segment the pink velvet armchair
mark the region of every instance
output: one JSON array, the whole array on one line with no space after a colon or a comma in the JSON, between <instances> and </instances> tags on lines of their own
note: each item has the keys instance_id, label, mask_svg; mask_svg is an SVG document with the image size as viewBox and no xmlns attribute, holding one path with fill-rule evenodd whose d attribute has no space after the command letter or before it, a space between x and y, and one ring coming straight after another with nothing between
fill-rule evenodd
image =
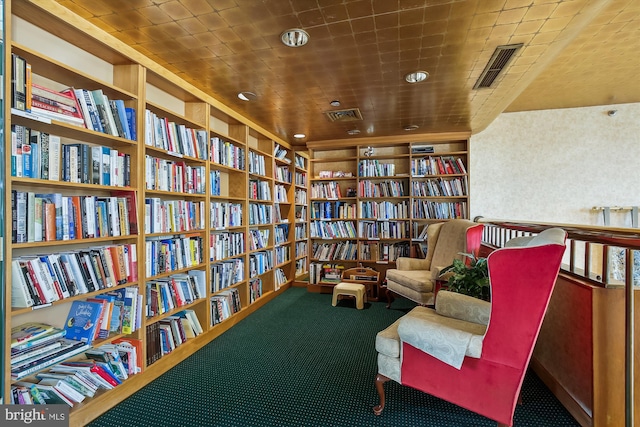
<instances>
[{"instance_id":1,"label":"pink velvet armchair","mask_svg":"<svg viewBox=\"0 0 640 427\"><path fill-rule=\"evenodd\" d=\"M401 384L420 390L497 421L499 426L512 426L514 413L527 367L556 281L565 247L566 233L561 228L546 229L534 237L520 237L512 240L503 248L494 251L488 257L488 262L491 291L491 303L443 290L438 295L435 309L418 306L376 336L378 367L376 386L381 402L373 410L379 416L385 407L384 383L391 379Z\"/></svg>"}]
</instances>

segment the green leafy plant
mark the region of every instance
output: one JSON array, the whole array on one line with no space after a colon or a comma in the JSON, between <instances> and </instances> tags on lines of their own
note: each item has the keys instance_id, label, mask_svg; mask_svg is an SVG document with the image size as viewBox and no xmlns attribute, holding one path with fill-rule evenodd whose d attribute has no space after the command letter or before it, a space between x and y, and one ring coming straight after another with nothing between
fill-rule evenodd
<instances>
[{"instance_id":1,"label":"green leafy plant","mask_svg":"<svg viewBox=\"0 0 640 427\"><path fill-rule=\"evenodd\" d=\"M442 270L441 274L448 278L447 285L447 290L464 294L487 301L490 299L490 288L487 262L486 258L479 257L477 258L472 254L462 253L460 254L469 259L468 265L464 260L455 259L452 265L446 267Z\"/></svg>"}]
</instances>

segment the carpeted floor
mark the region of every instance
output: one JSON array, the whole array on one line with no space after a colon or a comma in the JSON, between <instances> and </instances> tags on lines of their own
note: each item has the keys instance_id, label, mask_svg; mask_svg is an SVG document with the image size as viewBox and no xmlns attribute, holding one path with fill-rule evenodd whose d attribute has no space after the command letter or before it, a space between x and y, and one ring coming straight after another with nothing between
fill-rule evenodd
<instances>
[{"instance_id":1,"label":"carpeted floor","mask_svg":"<svg viewBox=\"0 0 640 427\"><path fill-rule=\"evenodd\" d=\"M495 422L418 391L390 382L386 384L387 404L382 416L375 416L371 409L379 401L374 385L376 369L375 335L413 307L412 303L402 299L396 300L391 310L385 309L385 303L368 303L364 310L355 310L353 301L343 300L335 307L331 307L331 295L309 293L300 288L291 288L165 374L91 423L91 427L110 426L160 427L165 426L319 426L431 426L435 427L496 426ZM529 373L523 387L523 405L519 405L515 414L515 427L548 426L579 426L534 374Z\"/></svg>"}]
</instances>

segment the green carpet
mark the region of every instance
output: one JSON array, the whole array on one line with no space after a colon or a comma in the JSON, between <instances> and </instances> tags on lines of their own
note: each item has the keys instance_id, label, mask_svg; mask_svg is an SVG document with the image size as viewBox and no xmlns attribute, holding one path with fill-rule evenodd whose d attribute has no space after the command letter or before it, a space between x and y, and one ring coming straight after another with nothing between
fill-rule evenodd
<instances>
[{"instance_id":1,"label":"green carpet","mask_svg":"<svg viewBox=\"0 0 640 427\"><path fill-rule=\"evenodd\" d=\"M335 307L331 307L331 295L309 293L300 288L291 288L162 376L91 423L91 427L110 426L231 426L245 427L254 426L432 426L436 427L495 426L495 422L426 394L391 382L386 383L387 403L382 416L375 416L371 409L379 401L374 385L376 369L375 335L413 307L412 303L402 299L396 300L391 310L387 310L384 303L368 303L364 310L356 310L353 301L343 300ZM529 373L523 387L523 404L517 407L515 417L516 427L539 426L579 426L534 374Z\"/></svg>"}]
</instances>

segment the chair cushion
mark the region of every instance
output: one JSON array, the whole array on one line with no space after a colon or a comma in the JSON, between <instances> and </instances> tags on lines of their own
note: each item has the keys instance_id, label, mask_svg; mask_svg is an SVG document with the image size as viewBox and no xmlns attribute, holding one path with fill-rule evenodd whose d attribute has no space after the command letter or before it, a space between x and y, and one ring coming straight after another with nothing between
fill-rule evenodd
<instances>
[{"instance_id":1,"label":"chair cushion","mask_svg":"<svg viewBox=\"0 0 640 427\"><path fill-rule=\"evenodd\" d=\"M487 326L439 315L435 310L424 307L416 307L400 319L397 331L401 341L405 342L460 370L464 356L479 358L482 352L482 343Z\"/></svg>"},{"instance_id":2,"label":"chair cushion","mask_svg":"<svg viewBox=\"0 0 640 427\"><path fill-rule=\"evenodd\" d=\"M386 273L387 280L390 280L403 285L418 292L423 293L433 292L434 287L434 283L431 278L433 274L428 270L412 270L404 271L406 270L389 269Z\"/></svg>"},{"instance_id":3,"label":"chair cushion","mask_svg":"<svg viewBox=\"0 0 640 427\"><path fill-rule=\"evenodd\" d=\"M485 325L488 325L491 311L491 306L490 302L484 301L467 295L443 290L438 292L435 306L436 312L440 315L448 317Z\"/></svg>"},{"instance_id":4,"label":"chair cushion","mask_svg":"<svg viewBox=\"0 0 640 427\"><path fill-rule=\"evenodd\" d=\"M376 336L375 345L376 351L390 357L396 358L400 358L400 340L398 334L398 326L401 320L399 319L385 329L379 332Z\"/></svg>"}]
</instances>

